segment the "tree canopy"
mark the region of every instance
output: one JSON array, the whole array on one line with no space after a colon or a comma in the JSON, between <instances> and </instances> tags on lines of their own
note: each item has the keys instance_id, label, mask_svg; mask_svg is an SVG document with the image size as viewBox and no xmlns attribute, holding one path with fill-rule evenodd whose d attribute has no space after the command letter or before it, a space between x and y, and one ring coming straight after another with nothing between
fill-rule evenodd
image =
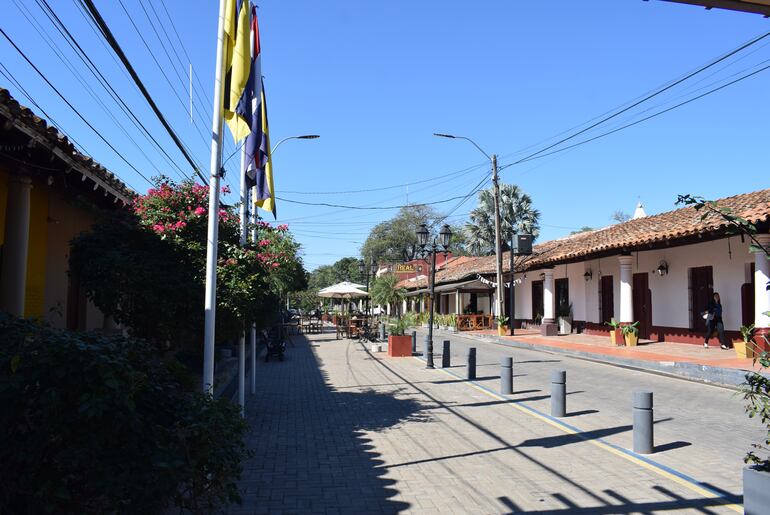
<instances>
[{"instance_id":1,"label":"tree canopy","mask_svg":"<svg viewBox=\"0 0 770 515\"><path fill-rule=\"evenodd\" d=\"M418 253L416 231L421 223L430 224L441 217L431 206L415 205L401 208L394 218L376 225L370 233L361 249L362 256L373 256L376 261L396 262L409 261L415 258Z\"/></svg>"}]
</instances>

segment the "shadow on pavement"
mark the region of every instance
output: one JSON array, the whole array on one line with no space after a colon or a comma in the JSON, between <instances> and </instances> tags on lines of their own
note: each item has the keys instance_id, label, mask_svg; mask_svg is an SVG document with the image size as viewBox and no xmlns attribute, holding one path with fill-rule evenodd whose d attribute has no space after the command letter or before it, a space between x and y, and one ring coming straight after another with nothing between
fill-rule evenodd
<instances>
[{"instance_id":1,"label":"shadow on pavement","mask_svg":"<svg viewBox=\"0 0 770 515\"><path fill-rule=\"evenodd\" d=\"M257 368L257 395L250 397L246 415L251 428L247 443L255 455L245 463L240 485L243 504L231 506L229 513L235 514L279 512L286 513L395 513L408 509L411 504L391 499L399 493L394 487L395 481L381 477L387 473L365 432L383 430L408 421L417 422L429 419L417 401L393 397L396 392L382 393L367 387L361 392L337 391L327 380L324 364L319 361L305 338L297 338L297 346L287 351L287 362L260 364Z\"/></svg>"}]
</instances>

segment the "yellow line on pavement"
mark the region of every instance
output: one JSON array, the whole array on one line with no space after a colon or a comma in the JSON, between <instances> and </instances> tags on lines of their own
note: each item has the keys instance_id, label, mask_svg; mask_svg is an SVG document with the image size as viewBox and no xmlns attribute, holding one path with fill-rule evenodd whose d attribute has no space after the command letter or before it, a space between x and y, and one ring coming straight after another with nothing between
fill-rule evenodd
<instances>
[{"instance_id":1,"label":"yellow line on pavement","mask_svg":"<svg viewBox=\"0 0 770 515\"><path fill-rule=\"evenodd\" d=\"M644 460L615 448L600 440L586 439L586 441L615 455L641 466L681 485L698 494L708 498L722 499L719 495L672 473L655 464ZM556 420L544 416L530 408L525 407L514 401L509 403L514 408L546 423L568 434L579 434L581 433ZM467 381L466 384L489 396L498 400L509 401L514 400L493 392L476 384L472 381ZM739 513L743 513L743 506L736 504L726 504L719 505ZM458 376L446 370L438 368L436 369L451 377L457 378ZM421 358L412 356L417 360L423 362Z\"/></svg>"}]
</instances>

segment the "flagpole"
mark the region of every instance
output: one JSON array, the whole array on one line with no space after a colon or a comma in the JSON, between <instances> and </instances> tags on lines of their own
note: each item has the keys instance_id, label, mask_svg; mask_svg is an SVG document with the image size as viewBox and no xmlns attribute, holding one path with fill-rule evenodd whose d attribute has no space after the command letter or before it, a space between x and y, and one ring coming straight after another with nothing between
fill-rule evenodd
<instances>
[{"instance_id":1,"label":"flagpole","mask_svg":"<svg viewBox=\"0 0 770 515\"><path fill-rule=\"evenodd\" d=\"M257 336L256 323L252 320L251 327L250 341L251 347L251 359L250 392L252 395L256 394L256 340ZM252 203L250 211L250 221L252 225L251 236L252 242L255 246L257 242L256 219L256 205ZM251 203L256 197L256 188L252 187L250 190L251 194L249 200Z\"/></svg>"},{"instance_id":2,"label":"flagpole","mask_svg":"<svg viewBox=\"0 0 770 515\"><path fill-rule=\"evenodd\" d=\"M240 189L240 244L243 248L247 243L248 237L248 190L246 184L246 175L247 155L245 141L241 148ZM238 397L239 403L243 414L245 406L245 366L246 360L245 353L246 325L247 321L243 319L243 331L240 336L238 353L239 359L238 390Z\"/></svg>"},{"instance_id":3,"label":"flagpole","mask_svg":"<svg viewBox=\"0 0 770 515\"><path fill-rule=\"evenodd\" d=\"M216 71L214 89L209 189L209 210L207 236L205 299L204 349L203 370L203 391L213 396L214 370L215 333L217 260L219 209L219 171L221 164L221 158L223 93L224 45L224 21L226 9L226 0L220 0L217 36Z\"/></svg>"}]
</instances>

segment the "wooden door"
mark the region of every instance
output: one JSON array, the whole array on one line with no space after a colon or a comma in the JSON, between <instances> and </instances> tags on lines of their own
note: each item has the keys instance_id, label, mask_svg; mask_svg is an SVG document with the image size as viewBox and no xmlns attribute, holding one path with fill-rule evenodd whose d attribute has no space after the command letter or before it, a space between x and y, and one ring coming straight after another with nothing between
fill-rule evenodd
<instances>
[{"instance_id":1,"label":"wooden door","mask_svg":"<svg viewBox=\"0 0 770 515\"><path fill-rule=\"evenodd\" d=\"M571 316L569 294L569 287L568 278L555 279L555 285L556 316L563 316L567 317Z\"/></svg>"},{"instance_id":2,"label":"wooden door","mask_svg":"<svg viewBox=\"0 0 770 515\"><path fill-rule=\"evenodd\" d=\"M534 321L538 319L538 317L542 319L544 312L543 283L542 279L539 281L533 281L531 285L532 307L532 320Z\"/></svg>"},{"instance_id":3,"label":"wooden door","mask_svg":"<svg viewBox=\"0 0 770 515\"><path fill-rule=\"evenodd\" d=\"M600 295L600 310L601 308L600 318L602 323L611 321L614 316L614 302L613 279L612 275L602 275L600 283L601 290Z\"/></svg>"},{"instance_id":4,"label":"wooden door","mask_svg":"<svg viewBox=\"0 0 770 515\"><path fill-rule=\"evenodd\" d=\"M697 267L690 269L690 303L691 329L696 332L701 334L705 333L706 327L706 323L700 314L707 310L709 301L713 296L713 275L711 266Z\"/></svg>"},{"instance_id":5,"label":"wooden door","mask_svg":"<svg viewBox=\"0 0 770 515\"><path fill-rule=\"evenodd\" d=\"M750 263L750 282L744 283L741 287L741 297L742 325L748 326L754 323L755 297L755 276L755 263Z\"/></svg>"},{"instance_id":6,"label":"wooden door","mask_svg":"<svg viewBox=\"0 0 770 515\"><path fill-rule=\"evenodd\" d=\"M648 339L652 325L652 316L651 293L648 280L649 276L647 272L642 273L637 273L633 275L633 312L634 320L639 322L639 338Z\"/></svg>"}]
</instances>

